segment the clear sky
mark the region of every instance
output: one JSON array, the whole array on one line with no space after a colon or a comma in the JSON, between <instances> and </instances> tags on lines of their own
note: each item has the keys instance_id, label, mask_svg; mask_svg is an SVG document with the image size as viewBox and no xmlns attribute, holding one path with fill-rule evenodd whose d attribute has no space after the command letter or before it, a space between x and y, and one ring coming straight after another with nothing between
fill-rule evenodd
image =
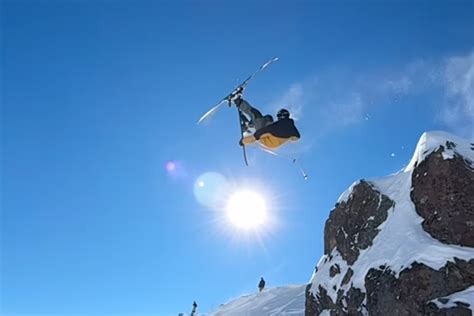
<instances>
[{"instance_id":1,"label":"clear sky","mask_svg":"<svg viewBox=\"0 0 474 316\"><path fill-rule=\"evenodd\" d=\"M236 296L256 291L260 276L264 276L269 287L307 283L323 251L323 224L340 194L355 180L385 176L402 168L409 161L421 132L440 129L473 139L474 97L474 1L94 1L2 0L1 5L1 159L1 315L89 315L122 314L176 315L180 312L190 312L193 299L204 313ZM205 126L196 125L198 118L262 63L275 55L281 59L251 82L244 97L264 112L274 114L279 107L287 107L297 120L302 140L283 149L288 158L296 157L310 177L306 182L290 159L272 156L255 148L248 148L250 167L244 166L239 141L239 128L235 109L223 108ZM227 183L234 189L248 188L264 196L271 221L254 231L241 231L226 220L223 208L208 207L205 200L228 197L219 190ZM202 188L196 185L208 171L220 175Z\"/></svg>"}]
</instances>

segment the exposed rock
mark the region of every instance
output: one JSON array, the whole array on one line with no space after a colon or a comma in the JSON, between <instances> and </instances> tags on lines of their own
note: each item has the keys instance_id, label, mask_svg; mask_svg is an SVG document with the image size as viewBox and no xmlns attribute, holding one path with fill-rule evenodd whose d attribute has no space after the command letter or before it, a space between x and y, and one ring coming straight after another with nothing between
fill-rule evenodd
<instances>
[{"instance_id":1,"label":"exposed rock","mask_svg":"<svg viewBox=\"0 0 474 316\"><path fill-rule=\"evenodd\" d=\"M364 293L358 289L354 288L349 289L346 296L343 290L338 290L336 303L333 302L324 288L320 286L316 297L310 294L310 285L308 285L306 293L307 293L306 302L305 315L320 315L324 310L328 310L332 316L347 315L364 315L365 308L363 304L362 304L365 297Z\"/></svg>"},{"instance_id":2,"label":"exposed rock","mask_svg":"<svg viewBox=\"0 0 474 316\"><path fill-rule=\"evenodd\" d=\"M350 268L349 267L342 281L341 286L349 283L350 280L353 274L353 270Z\"/></svg>"},{"instance_id":3,"label":"exposed rock","mask_svg":"<svg viewBox=\"0 0 474 316\"><path fill-rule=\"evenodd\" d=\"M305 302L305 315L318 315L317 310L318 305L316 302L316 300L311 291L312 284L308 284L305 291L306 295Z\"/></svg>"},{"instance_id":4,"label":"exposed rock","mask_svg":"<svg viewBox=\"0 0 474 316\"><path fill-rule=\"evenodd\" d=\"M334 264L336 265L332 265L330 269L330 276L333 277L338 274L340 273L340 268L338 264Z\"/></svg>"},{"instance_id":5,"label":"exposed rock","mask_svg":"<svg viewBox=\"0 0 474 316\"><path fill-rule=\"evenodd\" d=\"M472 163L466 160L461 156L455 154L453 159L443 159L444 146L440 146L438 150L432 153L415 167L412 176L412 187L411 198L415 205L417 213L424 218L422 226L431 236L446 244L455 244L465 246L474 247L474 171L472 167ZM447 148L455 148L454 142L446 142Z\"/></svg>"},{"instance_id":6,"label":"exposed rock","mask_svg":"<svg viewBox=\"0 0 474 316\"><path fill-rule=\"evenodd\" d=\"M367 182L363 180L354 186L353 191L347 202L343 201L336 208L332 210L325 225L325 254L330 254L332 250L336 247L348 264L353 264L357 259L361 250L368 248L379 231L377 228L381 223L385 221L388 215L388 211L395 203L387 197L376 190Z\"/></svg>"},{"instance_id":7,"label":"exposed rock","mask_svg":"<svg viewBox=\"0 0 474 316\"><path fill-rule=\"evenodd\" d=\"M370 314L375 315L418 315L425 314L428 301L460 291L474 284L474 259L468 262L461 260L455 260L455 263L449 262L439 270L435 270L423 264L416 263L410 268L404 269L397 279L391 270L387 269L385 270L371 269L366 276L365 281L365 285L367 292L367 308Z\"/></svg>"},{"instance_id":8,"label":"exposed rock","mask_svg":"<svg viewBox=\"0 0 474 316\"><path fill-rule=\"evenodd\" d=\"M331 298L329 297L325 288L319 286L317 294L318 293L316 297L313 296L310 291L311 285L309 284L306 291L305 311L305 315L309 316L310 315L318 315L322 313L326 309L333 311L337 313L338 307L333 303ZM340 314L333 314L338 315Z\"/></svg>"},{"instance_id":9,"label":"exposed rock","mask_svg":"<svg viewBox=\"0 0 474 316\"><path fill-rule=\"evenodd\" d=\"M445 308L438 308L434 303L430 303L425 307L424 311L424 315L429 316L472 316L472 312L467 305L459 302L456 302L456 306L455 307Z\"/></svg>"},{"instance_id":10,"label":"exposed rock","mask_svg":"<svg viewBox=\"0 0 474 316\"><path fill-rule=\"evenodd\" d=\"M362 180L344 193L331 211L324 230L324 257L319 261L317 269L306 292L306 315L311 316L329 312L330 315L428 315L432 316L471 315L474 307L464 302L469 300L474 282L474 157L474 144L443 132L423 133L412 159L405 169L399 173L370 182Z\"/></svg>"},{"instance_id":11,"label":"exposed rock","mask_svg":"<svg viewBox=\"0 0 474 316\"><path fill-rule=\"evenodd\" d=\"M365 293L364 293L359 289L351 287L348 291L346 296L341 289L338 293L337 305L341 307L341 315L364 315L366 310L364 305L362 305L365 297Z\"/></svg>"},{"instance_id":12,"label":"exposed rock","mask_svg":"<svg viewBox=\"0 0 474 316\"><path fill-rule=\"evenodd\" d=\"M474 259L469 261L457 260L448 263L439 270L435 270L423 264L414 263L412 267L404 269L397 278L390 269L370 269L365 278L365 293L359 289L351 287L345 294L343 290L338 290L336 302L332 301L325 288L319 286L316 297L311 295L308 286L306 305L306 315L318 315L324 310L330 310L332 315L363 315L366 311L370 315L455 315L464 313L469 310L462 304L452 308L440 309L430 301L462 290L474 284ZM366 305L362 304L367 295Z\"/></svg>"}]
</instances>

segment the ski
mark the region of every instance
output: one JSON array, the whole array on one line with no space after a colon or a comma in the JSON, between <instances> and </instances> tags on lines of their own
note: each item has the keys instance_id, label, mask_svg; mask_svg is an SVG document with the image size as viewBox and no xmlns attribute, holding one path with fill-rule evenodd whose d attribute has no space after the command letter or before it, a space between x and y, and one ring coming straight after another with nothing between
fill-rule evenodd
<instances>
[{"instance_id":1,"label":"ski","mask_svg":"<svg viewBox=\"0 0 474 316\"><path fill-rule=\"evenodd\" d=\"M253 79L257 74L265 69L273 63L278 61L279 57L274 57L262 65L253 73L248 77L240 84L229 94L223 98L214 106L208 111L198 120L197 125L205 121L214 115L221 107L221 106L227 102L230 107L232 99L238 94L242 93L246 86L248 85L249 81Z\"/></svg>"}]
</instances>

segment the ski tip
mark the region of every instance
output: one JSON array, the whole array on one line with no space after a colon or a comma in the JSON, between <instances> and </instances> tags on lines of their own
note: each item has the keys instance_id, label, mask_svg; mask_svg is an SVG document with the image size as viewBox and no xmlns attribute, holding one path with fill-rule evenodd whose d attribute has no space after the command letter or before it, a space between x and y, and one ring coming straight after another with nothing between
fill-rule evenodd
<instances>
[{"instance_id":1,"label":"ski tip","mask_svg":"<svg viewBox=\"0 0 474 316\"><path fill-rule=\"evenodd\" d=\"M277 57L275 57L271 59L261 66L260 70L262 70L269 66L271 64L279 60L279 58Z\"/></svg>"},{"instance_id":2,"label":"ski tip","mask_svg":"<svg viewBox=\"0 0 474 316\"><path fill-rule=\"evenodd\" d=\"M197 121L196 125L203 125L202 123L207 121L209 120L209 116L204 116L202 117Z\"/></svg>"},{"instance_id":3,"label":"ski tip","mask_svg":"<svg viewBox=\"0 0 474 316\"><path fill-rule=\"evenodd\" d=\"M201 123L205 120L205 116L202 117L197 121L196 125L201 125Z\"/></svg>"}]
</instances>

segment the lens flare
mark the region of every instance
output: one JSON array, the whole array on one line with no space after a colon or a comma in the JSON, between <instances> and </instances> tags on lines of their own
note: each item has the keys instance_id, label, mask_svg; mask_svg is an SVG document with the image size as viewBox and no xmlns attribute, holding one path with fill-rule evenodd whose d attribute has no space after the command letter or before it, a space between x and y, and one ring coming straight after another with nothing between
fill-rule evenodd
<instances>
[{"instance_id":1,"label":"lens flare","mask_svg":"<svg viewBox=\"0 0 474 316\"><path fill-rule=\"evenodd\" d=\"M219 173L213 172L206 172L200 176L195 180L194 187L194 194L198 202L206 207L217 208L222 204L222 202L226 195L226 191L228 186L228 183L225 177Z\"/></svg>"},{"instance_id":2,"label":"lens flare","mask_svg":"<svg viewBox=\"0 0 474 316\"><path fill-rule=\"evenodd\" d=\"M182 180L187 178L188 176L185 166L185 165L182 161L173 159L174 160L171 160L165 161L163 167L167 175L171 178L177 180Z\"/></svg>"},{"instance_id":3,"label":"lens flare","mask_svg":"<svg viewBox=\"0 0 474 316\"><path fill-rule=\"evenodd\" d=\"M166 161L165 168L168 172L172 172L176 170L176 163L173 161L168 161L167 163Z\"/></svg>"}]
</instances>

